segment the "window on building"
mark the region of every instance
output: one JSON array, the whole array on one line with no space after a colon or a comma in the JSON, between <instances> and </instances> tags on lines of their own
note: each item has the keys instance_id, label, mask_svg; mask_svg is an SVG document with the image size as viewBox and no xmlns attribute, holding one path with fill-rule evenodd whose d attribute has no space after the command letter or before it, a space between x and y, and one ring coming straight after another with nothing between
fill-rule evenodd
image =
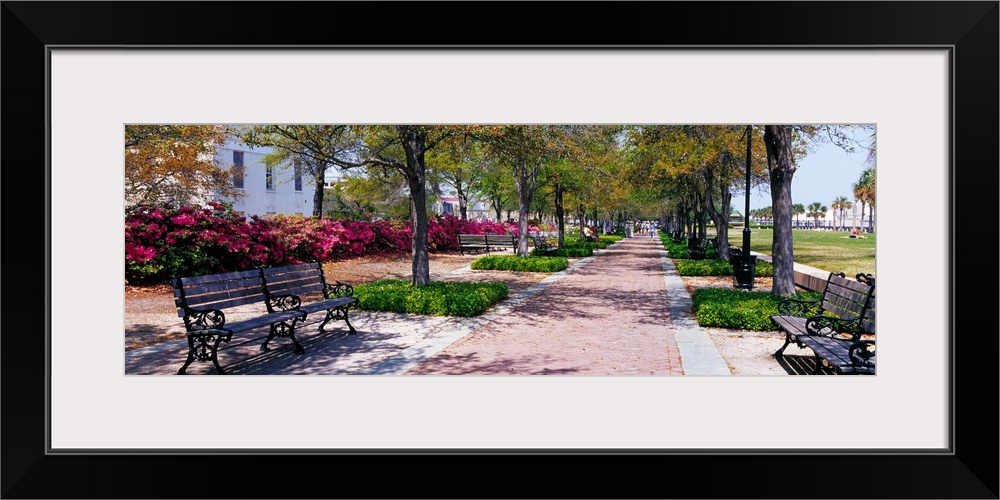
<instances>
[{"instance_id":1,"label":"window on building","mask_svg":"<svg viewBox=\"0 0 1000 500\"><path fill-rule=\"evenodd\" d=\"M244 185L244 171L243 169L244 165L243 161L244 159L242 151L233 151L233 179L234 187L243 189Z\"/></svg>"},{"instance_id":2,"label":"window on building","mask_svg":"<svg viewBox=\"0 0 1000 500\"><path fill-rule=\"evenodd\" d=\"M270 191L274 190L273 167L271 166L266 166L266 174L265 176L266 190Z\"/></svg>"},{"instance_id":3,"label":"window on building","mask_svg":"<svg viewBox=\"0 0 1000 500\"><path fill-rule=\"evenodd\" d=\"M302 191L302 165L300 159L295 159L293 163L294 177L294 187L295 191L300 192Z\"/></svg>"}]
</instances>

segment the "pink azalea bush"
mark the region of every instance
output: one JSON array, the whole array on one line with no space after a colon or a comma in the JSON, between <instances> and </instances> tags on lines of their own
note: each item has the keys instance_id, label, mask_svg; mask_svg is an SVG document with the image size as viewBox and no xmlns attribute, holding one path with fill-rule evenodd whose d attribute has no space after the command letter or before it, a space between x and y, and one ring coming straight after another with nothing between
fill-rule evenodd
<instances>
[{"instance_id":1,"label":"pink azalea bush","mask_svg":"<svg viewBox=\"0 0 1000 500\"><path fill-rule=\"evenodd\" d=\"M367 255L407 253L411 251L412 231L408 220L383 220L371 222L327 219L319 220L300 216L280 215L264 217L253 216L248 219L225 204L212 203L204 208L166 205L141 208L125 217L125 262L127 283L140 284L163 282L172 275L191 276L306 262L346 259ZM428 251L458 251L457 234L518 233L514 224L462 220L449 214L428 220Z\"/></svg>"}]
</instances>

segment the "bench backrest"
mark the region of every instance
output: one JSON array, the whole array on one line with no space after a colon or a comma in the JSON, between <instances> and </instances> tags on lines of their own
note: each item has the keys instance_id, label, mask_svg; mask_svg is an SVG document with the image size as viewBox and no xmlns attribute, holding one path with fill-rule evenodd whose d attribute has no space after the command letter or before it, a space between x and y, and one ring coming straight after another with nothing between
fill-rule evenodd
<instances>
[{"instance_id":1,"label":"bench backrest","mask_svg":"<svg viewBox=\"0 0 1000 500\"><path fill-rule=\"evenodd\" d=\"M516 245L516 241L514 235L510 234L499 235L497 234L486 234L486 240L488 245Z\"/></svg>"},{"instance_id":2,"label":"bench backrest","mask_svg":"<svg viewBox=\"0 0 1000 500\"><path fill-rule=\"evenodd\" d=\"M861 281L852 280L845 278L843 273L830 273L822 299L821 307L824 311L845 319L851 319L863 316L869 303L869 299L874 290L873 286Z\"/></svg>"},{"instance_id":3,"label":"bench backrest","mask_svg":"<svg viewBox=\"0 0 1000 500\"><path fill-rule=\"evenodd\" d=\"M458 237L460 244L486 244L487 239L485 235L465 234L459 234Z\"/></svg>"},{"instance_id":4,"label":"bench backrest","mask_svg":"<svg viewBox=\"0 0 1000 500\"><path fill-rule=\"evenodd\" d=\"M178 309L178 316L183 318L186 314L186 308L195 309L216 309L221 310L238 306L266 301L262 277L258 270L252 270L191 277L173 278L175 304Z\"/></svg>"},{"instance_id":5,"label":"bench backrest","mask_svg":"<svg viewBox=\"0 0 1000 500\"><path fill-rule=\"evenodd\" d=\"M262 269L266 290L270 295L303 295L311 293L323 293L325 281L321 265L317 262L310 263Z\"/></svg>"}]
</instances>

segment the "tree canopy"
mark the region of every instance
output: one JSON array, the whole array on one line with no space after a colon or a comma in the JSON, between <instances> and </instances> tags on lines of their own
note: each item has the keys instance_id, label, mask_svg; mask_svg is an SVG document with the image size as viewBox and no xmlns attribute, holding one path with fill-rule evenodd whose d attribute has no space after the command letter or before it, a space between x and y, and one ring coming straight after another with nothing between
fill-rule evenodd
<instances>
[{"instance_id":1,"label":"tree canopy","mask_svg":"<svg viewBox=\"0 0 1000 500\"><path fill-rule=\"evenodd\" d=\"M124 150L125 190L125 209L127 214L140 206L171 202L182 205L196 203L214 195L237 199L243 194L232 183L231 170L215 164L215 149L224 143L228 137L226 127L217 125L126 125Z\"/></svg>"}]
</instances>

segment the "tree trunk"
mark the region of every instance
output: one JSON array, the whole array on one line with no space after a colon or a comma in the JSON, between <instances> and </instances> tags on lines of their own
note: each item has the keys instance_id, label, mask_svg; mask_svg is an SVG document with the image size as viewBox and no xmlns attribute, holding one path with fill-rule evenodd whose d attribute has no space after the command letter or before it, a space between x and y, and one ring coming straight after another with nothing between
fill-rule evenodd
<instances>
[{"instance_id":1,"label":"tree trunk","mask_svg":"<svg viewBox=\"0 0 1000 500\"><path fill-rule=\"evenodd\" d=\"M318 159L316 162L314 174L314 181L315 185L314 190L313 211L312 216L317 219L322 219L322 209L324 194L325 172L326 168Z\"/></svg>"},{"instance_id":2,"label":"tree trunk","mask_svg":"<svg viewBox=\"0 0 1000 500\"><path fill-rule=\"evenodd\" d=\"M493 205L494 210L496 214L496 219L497 223L502 222L502 200L498 199L491 199L491 202Z\"/></svg>"},{"instance_id":3,"label":"tree trunk","mask_svg":"<svg viewBox=\"0 0 1000 500\"><path fill-rule=\"evenodd\" d=\"M707 212L715 224L716 228L717 252L717 258L728 261L729 257L728 242L728 223L730 212L730 207L732 195L729 188L729 185L724 182L720 182L720 201L722 208L721 214L716 210L713 200L712 194L714 181L714 175L712 169L706 169L705 174L706 185L708 195L706 196L705 205Z\"/></svg>"},{"instance_id":4,"label":"tree trunk","mask_svg":"<svg viewBox=\"0 0 1000 500\"><path fill-rule=\"evenodd\" d=\"M583 204L579 204L577 210L577 215L579 230L579 241L585 241L584 229L585 223L585 208Z\"/></svg>"},{"instance_id":5,"label":"tree trunk","mask_svg":"<svg viewBox=\"0 0 1000 500\"><path fill-rule=\"evenodd\" d=\"M460 180L455 182L456 186L457 196L459 201L460 213L460 218L463 220L467 220L467 215L468 195L463 191L462 187L462 183Z\"/></svg>"},{"instance_id":6,"label":"tree trunk","mask_svg":"<svg viewBox=\"0 0 1000 500\"><path fill-rule=\"evenodd\" d=\"M541 160L537 160L535 165L529 168L527 159L520 159L515 167L515 172L514 181L518 192L519 204L518 211L519 215L518 226L518 236L517 255L522 256L528 256L528 216L536 185L537 174L540 168Z\"/></svg>"},{"instance_id":7,"label":"tree trunk","mask_svg":"<svg viewBox=\"0 0 1000 500\"><path fill-rule=\"evenodd\" d=\"M773 239L772 248L773 280L772 293L781 297L789 297L795 294L793 245L791 228L792 212L792 202L791 193L792 179L797 167L794 159L792 147L792 130L790 126L766 125L764 132L764 141L766 146L773 214Z\"/></svg>"},{"instance_id":8,"label":"tree trunk","mask_svg":"<svg viewBox=\"0 0 1000 500\"><path fill-rule=\"evenodd\" d=\"M558 240L558 248L563 248L565 240L565 224L564 217L563 194L564 189L561 183L557 183L555 187L555 206Z\"/></svg>"},{"instance_id":9,"label":"tree trunk","mask_svg":"<svg viewBox=\"0 0 1000 500\"><path fill-rule=\"evenodd\" d=\"M429 283L429 265L428 240L427 230L428 226L426 200L426 167L424 159L424 150L426 142L425 134L412 128L404 127L400 132L402 143L406 156L406 175L410 192L410 214L412 233L411 243L412 261L412 284L417 285L425 285Z\"/></svg>"}]
</instances>

